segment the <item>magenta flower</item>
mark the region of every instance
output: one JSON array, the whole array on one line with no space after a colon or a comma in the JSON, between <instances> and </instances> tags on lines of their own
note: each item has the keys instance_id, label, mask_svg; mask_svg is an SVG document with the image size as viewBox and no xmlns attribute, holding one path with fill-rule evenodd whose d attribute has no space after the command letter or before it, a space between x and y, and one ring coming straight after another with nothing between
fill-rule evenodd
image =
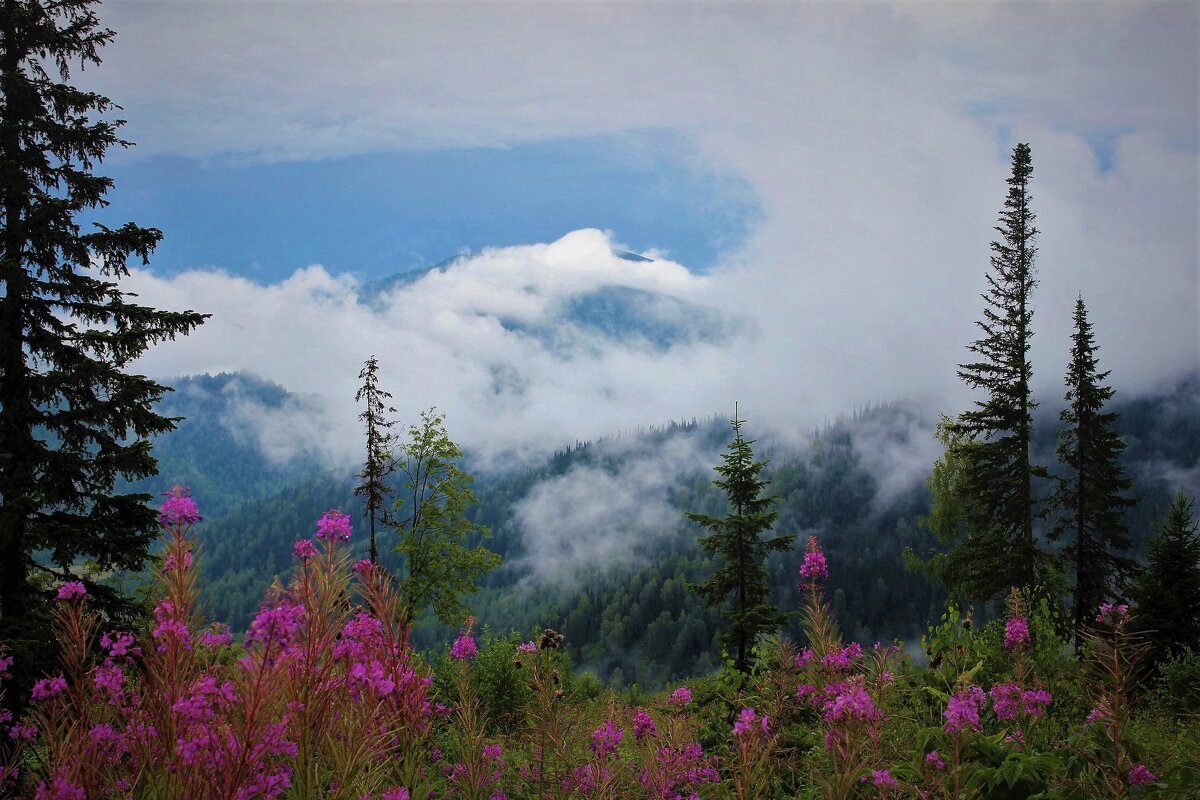
<instances>
[{"instance_id":1,"label":"magenta flower","mask_svg":"<svg viewBox=\"0 0 1200 800\"><path fill-rule=\"evenodd\" d=\"M400 787L388 790L383 793L382 800L410 800L410 794L407 788Z\"/></svg>"},{"instance_id":2,"label":"magenta flower","mask_svg":"<svg viewBox=\"0 0 1200 800\"><path fill-rule=\"evenodd\" d=\"M745 706L741 711L737 720L734 724L732 731L735 736L740 737L755 733L755 728L759 728L757 732L764 736L769 735L769 718L765 716L759 718L754 708Z\"/></svg>"},{"instance_id":3,"label":"magenta flower","mask_svg":"<svg viewBox=\"0 0 1200 800\"><path fill-rule=\"evenodd\" d=\"M944 730L953 733L961 733L968 730L983 731L979 719L980 707L985 697L983 690L976 686L972 686L967 689L952 696L944 715L946 722L943 726Z\"/></svg>"},{"instance_id":4,"label":"magenta flower","mask_svg":"<svg viewBox=\"0 0 1200 800\"><path fill-rule=\"evenodd\" d=\"M1022 617L1015 617L1007 620L1005 629L1004 646L1006 651L1011 652L1015 649L1030 643L1031 639L1027 620Z\"/></svg>"},{"instance_id":5,"label":"magenta flower","mask_svg":"<svg viewBox=\"0 0 1200 800\"><path fill-rule=\"evenodd\" d=\"M927 754L924 760L926 764L938 770L946 770L946 765L944 761L940 756L937 750L934 750Z\"/></svg>"},{"instance_id":6,"label":"magenta flower","mask_svg":"<svg viewBox=\"0 0 1200 800\"><path fill-rule=\"evenodd\" d=\"M159 523L167 528L176 525L190 525L201 520L196 504L189 494L189 488L177 485L165 494L167 498L160 507Z\"/></svg>"},{"instance_id":7,"label":"magenta flower","mask_svg":"<svg viewBox=\"0 0 1200 800\"><path fill-rule=\"evenodd\" d=\"M76 597L86 600L89 595L83 583L78 581L71 581L63 584L58 590L56 597L57 600L62 601L70 600Z\"/></svg>"},{"instance_id":8,"label":"magenta flower","mask_svg":"<svg viewBox=\"0 0 1200 800\"><path fill-rule=\"evenodd\" d=\"M453 643L450 654L451 658L458 661L465 661L477 655L477 646L469 628L460 634Z\"/></svg>"},{"instance_id":9,"label":"magenta flower","mask_svg":"<svg viewBox=\"0 0 1200 800\"><path fill-rule=\"evenodd\" d=\"M897 781L890 774L889 770L886 769L882 770L874 770L870 776L864 775L859 781L865 784L869 782L876 786L883 787L896 787Z\"/></svg>"},{"instance_id":10,"label":"magenta flower","mask_svg":"<svg viewBox=\"0 0 1200 800\"><path fill-rule=\"evenodd\" d=\"M67 684L64 676L60 675L53 677L40 680L35 683L32 690L32 699L36 702L43 702L52 698L64 692L67 688Z\"/></svg>"},{"instance_id":11,"label":"magenta flower","mask_svg":"<svg viewBox=\"0 0 1200 800\"><path fill-rule=\"evenodd\" d=\"M798 653L795 659L795 664L797 668L802 670L806 669L815 657L814 651L810 648L806 648Z\"/></svg>"},{"instance_id":12,"label":"magenta flower","mask_svg":"<svg viewBox=\"0 0 1200 800\"><path fill-rule=\"evenodd\" d=\"M232 635L227 626L222 625L213 629L207 630L201 634L200 641L202 645L209 647L217 647L229 645L232 641Z\"/></svg>"},{"instance_id":13,"label":"magenta flower","mask_svg":"<svg viewBox=\"0 0 1200 800\"><path fill-rule=\"evenodd\" d=\"M602 758L612 755L616 755L618 747L623 737L623 730L615 724L612 720L608 720L593 732L590 748L598 757Z\"/></svg>"},{"instance_id":14,"label":"magenta flower","mask_svg":"<svg viewBox=\"0 0 1200 800\"><path fill-rule=\"evenodd\" d=\"M640 743L647 738L656 738L658 734L656 724L653 719L644 708L638 708L633 719L633 730L636 741Z\"/></svg>"},{"instance_id":15,"label":"magenta flower","mask_svg":"<svg viewBox=\"0 0 1200 800\"><path fill-rule=\"evenodd\" d=\"M815 589L819 588L820 584L828 578L828 570L825 557L820 548L819 541L816 536L809 536L807 550L803 563L799 569L799 574L803 580L797 586L802 590Z\"/></svg>"},{"instance_id":16,"label":"magenta flower","mask_svg":"<svg viewBox=\"0 0 1200 800\"><path fill-rule=\"evenodd\" d=\"M352 566L352 571L356 574L361 576L370 572L374 565L369 559L361 559Z\"/></svg>"},{"instance_id":17,"label":"magenta flower","mask_svg":"<svg viewBox=\"0 0 1200 800\"><path fill-rule=\"evenodd\" d=\"M318 550L312 541L308 539L302 539L294 543L293 550L293 556L302 560L316 557L318 554Z\"/></svg>"},{"instance_id":18,"label":"magenta flower","mask_svg":"<svg viewBox=\"0 0 1200 800\"><path fill-rule=\"evenodd\" d=\"M672 693L668 700L668 704L679 706L688 706L693 700L690 690L685 686L680 686Z\"/></svg>"},{"instance_id":19,"label":"magenta flower","mask_svg":"<svg viewBox=\"0 0 1200 800\"><path fill-rule=\"evenodd\" d=\"M329 542L347 542L351 536L351 525L349 515L336 509L330 509L318 520L316 538Z\"/></svg>"},{"instance_id":20,"label":"magenta flower","mask_svg":"<svg viewBox=\"0 0 1200 800\"><path fill-rule=\"evenodd\" d=\"M1144 785L1157 782L1158 778L1142 763L1136 763L1131 768L1128 775L1128 781L1130 785Z\"/></svg>"},{"instance_id":21,"label":"magenta flower","mask_svg":"<svg viewBox=\"0 0 1200 800\"><path fill-rule=\"evenodd\" d=\"M1099 613L1096 618L1096 622L1109 625L1114 627L1127 621L1129 616L1129 610L1128 605L1124 604L1116 605L1109 603L1104 603L1100 606Z\"/></svg>"},{"instance_id":22,"label":"magenta flower","mask_svg":"<svg viewBox=\"0 0 1200 800\"><path fill-rule=\"evenodd\" d=\"M291 640L307 620L307 609L302 605L280 601L275 606L263 606L252 621L250 629L246 637L246 643L256 641L261 643L276 642L282 646Z\"/></svg>"},{"instance_id":23,"label":"magenta flower","mask_svg":"<svg viewBox=\"0 0 1200 800\"><path fill-rule=\"evenodd\" d=\"M832 684L826 689L833 694L824 704L823 719L827 722L858 721L871 721L877 719L882 715L874 706L871 698L860 683L848 682Z\"/></svg>"},{"instance_id":24,"label":"magenta flower","mask_svg":"<svg viewBox=\"0 0 1200 800\"><path fill-rule=\"evenodd\" d=\"M59 774L55 774L49 787L43 780L38 783L35 796L35 800L87 800L87 795L83 788Z\"/></svg>"}]
</instances>

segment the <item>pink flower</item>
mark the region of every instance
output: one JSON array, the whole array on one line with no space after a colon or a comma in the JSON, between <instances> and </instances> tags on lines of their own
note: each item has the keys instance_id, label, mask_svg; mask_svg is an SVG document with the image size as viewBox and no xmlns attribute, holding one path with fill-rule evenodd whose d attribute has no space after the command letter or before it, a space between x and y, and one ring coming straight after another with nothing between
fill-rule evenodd
<instances>
[{"instance_id":1,"label":"pink flower","mask_svg":"<svg viewBox=\"0 0 1200 800\"><path fill-rule=\"evenodd\" d=\"M1131 768L1128 775L1128 781L1130 785L1144 785L1157 782L1158 778L1142 763L1136 763Z\"/></svg>"},{"instance_id":2,"label":"pink flower","mask_svg":"<svg viewBox=\"0 0 1200 800\"><path fill-rule=\"evenodd\" d=\"M218 626L206 631L201 634L200 641L202 645L209 647L219 647L231 644L232 640L232 635L227 626L219 625Z\"/></svg>"},{"instance_id":3,"label":"pink flower","mask_svg":"<svg viewBox=\"0 0 1200 800\"><path fill-rule=\"evenodd\" d=\"M927 754L924 760L926 764L938 770L946 770L946 765L944 761L940 756L937 750L934 750Z\"/></svg>"},{"instance_id":4,"label":"pink flower","mask_svg":"<svg viewBox=\"0 0 1200 800\"><path fill-rule=\"evenodd\" d=\"M840 684L833 684L828 688L835 692L832 697L825 702L824 707L823 719L827 722L858 721L871 721L881 717L881 712L874 707L871 697L860 684L848 681Z\"/></svg>"},{"instance_id":5,"label":"pink flower","mask_svg":"<svg viewBox=\"0 0 1200 800\"><path fill-rule=\"evenodd\" d=\"M316 538L329 542L347 542L351 536L351 525L349 515L336 509L330 509L318 520Z\"/></svg>"},{"instance_id":6,"label":"pink flower","mask_svg":"<svg viewBox=\"0 0 1200 800\"><path fill-rule=\"evenodd\" d=\"M40 680L34 684L32 691L32 699L36 702L43 702L52 698L64 692L67 688L67 684L64 676L61 675Z\"/></svg>"},{"instance_id":7,"label":"pink flower","mask_svg":"<svg viewBox=\"0 0 1200 800\"><path fill-rule=\"evenodd\" d=\"M356 574L361 576L370 572L373 568L373 563L368 559L361 559L352 566L352 571Z\"/></svg>"},{"instance_id":8,"label":"pink flower","mask_svg":"<svg viewBox=\"0 0 1200 800\"><path fill-rule=\"evenodd\" d=\"M382 800L410 800L410 794L407 788L400 787L388 790L383 793Z\"/></svg>"},{"instance_id":9,"label":"pink flower","mask_svg":"<svg viewBox=\"0 0 1200 800\"><path fill-rule=\"evenodd\" d=\"M795 660L796 667L801 670L806 669L815 657L814 651L810 648L806 648L798 653Z\"/></svg>"},{"instance_id":10,"label":"pink flower","mask_svg":"<svg viewBox=\"0 0 1200 800\"><path fill-rule=\"evenodd\" d=\"M653 719L644 708L638 708L633 719L633 728L635 740L640 743L647 738L653 738L657 737L658 733L656 725Z\"/></svg>"},{"instance_id":11,"label":"pink flower","mask_svg":"<svg viewBox=\"0 0 1200 800\"><path fill-rule=\"evenodd\" d=\"M520 643L517 648L517 652L521 654L535 654L539 651L536 643L532 641Z\"/></svg>"},{"instance_id":12,"label":"pink flower","mask_svg":"<svg viewBox=\"0 0 1200 800\"><path fill-rule=\"evenodd\" d=\"M465 661L477 655L477 646L470 629L460 634L453 643L450 654L451 658L458 661Z\"/></svg>"},{"instance_id":13,"label":"pink flower","mask_svg":"<svg viewBox=\"0 0 1200 800\"><path fill-rule=\"evenodd\" d=\"M1007 620L1005 632L1004 645L1006 651L1011 652L1015 649L1030 643L1031 639L1027 620L1022 617L1015 617Z\"/></svg>"},{"instance_id":14,"label":"pink flower","mask_svg":"<svg viewBox=\"0 0 1200 800\"><path fill-rule=\"evenodd\" d=\"M307 609L302 605L281 601L274 606L265 606L256 614L246 638L247 643L254 641L265 643L273 641L283 646L292 639L307 620Z\"/></svg>"},{"instance_id":15,"label":"pink flower","mask_svg":"<svg viewBox=\"0 0 1200 800\"><path fill-rule=\"evenodd\" d=\"M1104 603L1100 606L1099 613L1096 618L1096 622L1109 625L1114 627L1127 621L1129 616L1128 611L1128 605L1124 604L1116 605L1109 603Z\"/></svg>"},{"instance_id":16,"label":"pink flower","mask_svg":"<svg viewBox=\"0 0 1200 800\"><path fill-rule=\"evenodd\" d=\"M983 690L976 686L972 686L967 689L952 696L944 715L946 722L943 726L944 730L953 733L961 733L967 730L982 731L982 727L979 719L980 707L985 697Z\"/></svg>"},{"instance_id":17,"label":"pink flower","mask_svg":"<svg viewBox=\"0 0 1200 800\"><path fill-rule=\"evenodd\" d=\"M62 601L70 600L76 597L86 600L89 596L83 583L78 581L71 581L63 584L58 590L56 597L57 600Z\"/></svg>"},{"instance_id":18,"label":"pink flower","mask_svg":"<svg viewBox=\"0 0 1200 800\"><path fill-rule=\"evenodd\" d=\"M302 539L295 542L293 549L293 556L302 560L316 557L318 554L318 550L311 540L307 539Z\"/></svg>"},{"instance_id":19,"label":"pink flower","mask_svg":"<svg viewBox=\"0 0 1200 800\"><path fill-rule=\"evenodd\" d=\"M755 727L759 729L759 733L764 736L769 735L770 731L767 716L759 718L754 708L746 707L741 710L738 718L733 727L732 731L735 736L740 737L755 733Z\"/></svg>"},{"instance_id":20,"label":"pink flower","mask_svg":"<svg viewBox=\"0 0 1200 800\"><path fill-rule=\"evenodd\" d=\"M83 788L67 779L60 774L56 774L49 786L43 781L38 783L35 796L36 800L87 800L86 793Z\"/></svg>"},{"instance_id":21,"label":"pink flower","mask_svg":"<svg viewBox=\"0 0 1200 800\"><path fill-rule=\"evenodd\" d=\"M859 781L865 784L869 782L876 786L885 787L896 787L897 781L890 774L889 770L886 769L882 770L874 770L870 776L864 775Z\"/></svg>"},{"instance_id":22,"label":"pink flower","mask_svg":"<svg viewBox=\"0 0 1200 800\"><path fill-rule=\"evenodd\" d=\"M615 724L612 720L608 720L593 732L590 748L597 756L603 758L610 755L616 755L618 747L623 737L623 730Z\"/></svg>"},{"instance_id":23,"label":"pink flower","mask_svg":"<svg viewBox=\"0 0 1200 800\"><path fill-rule=\"evenodd\" d=\"M808 539L807 550L804 561L799 570L802 580L798 586L801 590L816 589L828 578L828 571L825 556L821 550L817 537L811 535Z\"/></svg>"},{"instance_id":24,"label":"pink flower","mask_svg":"<svg viewBox=\"0 0 1200 800\"><path fill-rule=\"evenodd\" d=\"M668 705L685 706L690 704L693 699L690 690L685 686L679 686L668 699Z\"/></svg>"},{"instance_id":25,"label":"pink flower","mask_svg":"<svg viewBox=\"0 0 1200 800\"><path fill-rule=\"evenodd\" d=\"M160 507L159 521L162 526L168 527L179 525L190 525L201 520L196 504L189 495L189 491L187 487L176 485L165 495L167 498Z\"/></svg>"}]
</instances>

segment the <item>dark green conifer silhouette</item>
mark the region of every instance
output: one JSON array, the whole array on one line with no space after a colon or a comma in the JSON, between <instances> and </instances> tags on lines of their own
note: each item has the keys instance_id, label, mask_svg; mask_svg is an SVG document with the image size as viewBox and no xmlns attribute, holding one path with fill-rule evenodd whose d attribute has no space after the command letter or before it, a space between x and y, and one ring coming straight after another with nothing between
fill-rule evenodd
<instances>
[{"instance_id":1,"label":"dark green conifer silhouette","mask_svg":"<svg viewBox=\"0 0 1200 800\"><path fill-rule=\"evenodd\" d=\"M379 561L376 538L377 525L386 526L389 520L386 500L394 493L387 480L396 468L392 448L395 437L389 430L395 425L395 420L389 420L386 415L397 410L393 407L387 406L384 401L391 398L391 394L381 389L378 384L378 361L373 354L365 363L358 376L363 382L356 394L356 402L365 402L365 408L358 418L364 422L366 437L366 456L363 469L358 476L361 482L355 487L354 494L365 498L365 516L369 519L370 531L369 558L372 563Z\"/></svg>"},{"instance_id":2,"label":"dark green conifer silhouette","mask_svg":"<svg viewBox=\"0 0 1200 800\"><path fill-rule=\"evenodd\" d=\"M957 542L955 558L948 560L965 568L951 577L965 596L985 602L1002 597L1012 587L1036 587L1043 556L1035 542L1033 478L1047 475L1044 468L1031 464L1030 453L1033 402L1030 385L1032 373L1029 358L1033 309L1029 299L1036 283L1034 265L1037 235L1028 187L1032 169L1029 145L1019 143L1013 150L1008 193L997 230L1002 238L991 243L992 256L982 320L976 322L984 335L968 347L979 359L959 366L958 375L970 388L984 391L984 398L975 402L975 408L961 413L948 429L949 440L960 442L952 457L960 464L966 535Z\"/></svg>"},{"instance_id":3,"label":"dark green conifer silhouette","mask_svg":"<svg viewBox=\"0 0 1200 800\"><path fill-rule=\"evenodd\" d=\"M1126 553L1133 544L1123 514L1137 502L1125 495L1133 487L1118 461L1126 445L1115 429L1117 414L1103 411L1106 403L1113 397L1114 389L1101 385L1110 372L1098 372L1094 340L1082 296L1075 306L1073 344L1066 378L1068 406L1059 415L1066 427L1059 431L1058 459L1070 471L1060 481L1052 502L1059 515L1047 538L1065 543L1062 553L1075 575L1073 615L1076 645L1101 602L1122 600L1135 563Z\"/></svg>"},{"instance_id":4,"label":"dark green conifer silhouette","mask_svg":"<svg viewBox=\"0 0 1200 800\"><path fill-rule=\"evenodd\" d=\"M690 587L712 606L726 606L728 625L721 638L727 650L735 655L737 668L744 672L749 671L751 649L760 636L786 622L786 615L768 603L771 587L766 566L768 552L784 552L792 547L795 535L785 535L762 540L761 535L770 531L780 513L771 507L778 501L775 496L762 496L768 482L760 478L767 461L754 461L753 440L742 439L741 426L745 421L737 418L736 409L732 425L735 434L721 465L713 469L722 476L712 482L727 494L729 511L722 517L687 512L688 518L711 532L697 541L707 553L720 557L721 563L710 579Z\"/></svg>"},{"instance_id":5,"label":"dark green conifer silhouette","mask_svg":"<svg viewBox=\"0 0 1200 800\"><path fill-rule=\"evenodd\" d=\"M97 576L117 569L140 570L158 526L147 494L113 495L117 478L138 479L156 472L149 438L173 429L175 421L152 410L168 388L128 369L154 343L187 333L203 322L204 314L165 312L140 305L118 287L131 255L146 261L161 232L129 223L115 229L80 230L79 214L104 205L112 180L94 173L109 147L129 145L116 135L122 122L110 117L117 107L106 97L68 85L71 69L99 64L98 52L115 34L99 26L92 0L5 0L0 7L0 392L0 640L13 649L19 686L26 685L32 672L49 665L49 600L57 583L75 576L84 558L91 564L84 579L98 609L111 617L128 616L134 604L115 589L97 582Z\"/></svg>"},{"instance_id":6,"label":"dark green conifer silhouette","mask_svg":"<svg viewBox=\"0 0 1200 800\"><path fill-rule=\"evenodd\" d=\"M1149 544L1144 571L1133 587L1137 628L1149 631L1152 659L1157 665L1186 646L1200 651L1200 538L1192 500L1180 492L1173 501L1164 518L1158 522L1156 536Z\"/></svg>"}]
</instances>

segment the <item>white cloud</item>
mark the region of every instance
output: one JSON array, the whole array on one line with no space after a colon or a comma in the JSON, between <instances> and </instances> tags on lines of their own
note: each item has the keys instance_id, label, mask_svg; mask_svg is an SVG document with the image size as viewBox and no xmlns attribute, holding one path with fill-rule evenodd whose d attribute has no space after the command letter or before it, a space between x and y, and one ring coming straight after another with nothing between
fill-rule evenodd
<instances>
[{"instance_id":1,"label":"white cloud","mask_svg":"<svg viewBox=\"0 0 1200 800\"><path fill-rule=\"evenodd\" d=\"M355 375L365 356L376 352L407 420L434 403L448 411L451 433L494 456L598 436L612 429L729 409L740 398L751 416L792 432L856 404L913 396L951 413L968 402L953 368L976 333L992 229L1002 202L1012 141L1032 142L1034 203L1041 231L1033 358L1037 391L1046 404L1061 396L1072 303L1081 292L1090 308L1102 362L1122 391L1140 391L1200 363L1197 130L1197 8L1193 3L628 5L622 4L128 3L106 5L103 19L120 33L89 80L125 105L139 152L293 160L397 149L510 145L567 136L671 128L690 138L702 167L734 171L751 185L763 214L747 241L704 279L669 261L640 266L612 258L598 232L576 232L552 243L487 251L396 292L382 311L358 303L354 282L309 266L278 286L263 287L220 273L190 273L168 281L140 272L135 282L156 306L214 311L218 316L190 339L153 352L146 363L163 374L248 367L293 389L325 396L331 418L350 419ZM620 346L594 332L563 330L554 342L517 329L553 319L565 300L610 282L712 307L743 323L727 339L661 349ZM1093 144L1112 140L1112 168L1100 172Z\"/></svg>"}]
</instances>

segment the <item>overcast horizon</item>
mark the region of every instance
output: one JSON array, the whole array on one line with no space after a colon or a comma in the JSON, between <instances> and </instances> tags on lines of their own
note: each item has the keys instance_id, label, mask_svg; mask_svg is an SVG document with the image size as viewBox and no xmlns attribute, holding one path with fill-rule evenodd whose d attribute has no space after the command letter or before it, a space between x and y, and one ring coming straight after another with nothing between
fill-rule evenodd
<instances>
[{"instance_id":1,"label":"overcast horizon","mask_svg":"<svg viewBox=\"0 0 1200 800\"><path fill-rule=\"evenodd\" d=\"M954 374L973 338L1013 145L1030 142L1034 168L1031 191L1040 234L1032 357L1038 398L1048 405L1061 399L1075 297L1086 299L1103 368L1120 391L1141 394L1200 366L1198 8L1194 3L677 5L651 4L140 3L120 0L99 10L118 38L78 80L121 104L133 149L113 155L101 170L117 181L102 219L161 227L167 238L147 269L137 269L127 285L152 306L214 314L199 332L153 349L139 365L156 377L245 369L320 400L316 414L259 422L283 436L324 437L358 447L353 394L362 362L374 353L405 425L431 404L445 410L454 437L481 453L536 452L619 430L730 411L736 399L750 419L785 435L862 404L907 399L952 414L971 400ZM564 308L611 286L651 299L646 312L684 332L664 346L564 325ZM364 284L459 255L458 261L371 303L360 296ZM646 254L648 263L618 258L614 249Z\"/></svg>"}]
</instances>

